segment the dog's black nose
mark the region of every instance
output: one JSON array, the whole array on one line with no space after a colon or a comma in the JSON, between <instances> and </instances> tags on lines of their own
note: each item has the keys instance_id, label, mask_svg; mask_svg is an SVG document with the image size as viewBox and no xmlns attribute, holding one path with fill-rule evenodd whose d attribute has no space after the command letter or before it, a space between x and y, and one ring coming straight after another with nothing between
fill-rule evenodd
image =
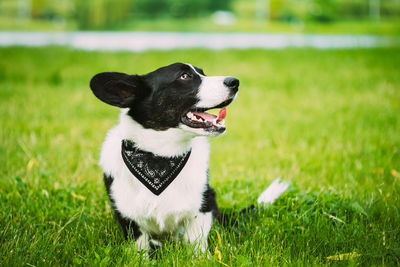
<instances>
[{"instance_id":1,"label":"dog's black nose","mask_svg":"<svg viewBox=\"0 0 400 267\"><path fill-rule=\"evenodd\" d=\"M233 77L226 77L224 80L224 84L235 93L238 91L239 81L237 78Z\"/></svg>"}]
</instances>

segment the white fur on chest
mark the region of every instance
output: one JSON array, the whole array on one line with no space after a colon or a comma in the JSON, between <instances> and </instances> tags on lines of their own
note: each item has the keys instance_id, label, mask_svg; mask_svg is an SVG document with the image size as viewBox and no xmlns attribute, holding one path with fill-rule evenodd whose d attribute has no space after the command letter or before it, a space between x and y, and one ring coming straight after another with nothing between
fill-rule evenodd
<instances>
[{"instance_id":1,"label":"white fur on chest","mask_svg":"<svg viewBox=\"0 0 400 267\"><path fill-rule=\"evenodd\" d=\"M100 164L104 172L114 178L110 191L116 207L123 216L134 220L143 231L156 234L176 231L187 221L193 220L198 213L202 203L204 190L207 183L207 177L209 150L208 140L204 137L187 138L188 142L173 143L177 133L166 131L152 134L161 134L152 138L144 132L148 130L126 121L122 113L120 124L110 130L102 148ZM131 173L125 165L121 155L121 141L127 138L151 150L158 150L157 154L173 154L180 149L184 152L191 147L192 152L185 166L175 179L159 196L155 195L149 190L135 177ZM168 142L163 147L161 143L163 138ZM155 147L151 148L153 142ZM132 127L136 129L126 129Z\"/></svg>"}]
</instances>

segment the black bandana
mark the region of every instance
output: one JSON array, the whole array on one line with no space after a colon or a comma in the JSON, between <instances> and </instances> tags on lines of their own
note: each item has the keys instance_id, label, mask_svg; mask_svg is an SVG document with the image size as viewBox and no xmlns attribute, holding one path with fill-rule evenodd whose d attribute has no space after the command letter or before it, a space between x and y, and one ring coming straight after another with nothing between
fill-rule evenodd
<instances>
[{"instance_id":1,"label":"black bandana","mask_svg":"<svg viewBox=\"0 0 400 267\"><path fill-rule=\"evenodd\" d=\"M188 152L182 156L178 157L163 157L154 155L153 153L144 151L134 146L134 143L128 140L122 140L122 157L126 165L132 174L153 193L156 195L160 195L172 182L179 174L185 165L190 155L191 151Z\"/></svg>"}]
</instances>

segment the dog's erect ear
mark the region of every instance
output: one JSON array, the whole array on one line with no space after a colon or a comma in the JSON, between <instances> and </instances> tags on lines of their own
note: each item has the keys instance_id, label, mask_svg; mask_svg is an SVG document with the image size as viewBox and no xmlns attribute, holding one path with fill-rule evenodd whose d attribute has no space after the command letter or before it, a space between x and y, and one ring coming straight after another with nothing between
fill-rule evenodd
<instances>
[{"instance_id":1,"label":"dog's erect ear","mask_svg":"<svg viewBox=\"0 0 400 267\"><path fill-rule=\"evenodd\" d=\"M135 75L129 75L124 73L114 72L105 72L94 75L90 82L90 86L95 96L104 102L111 105L123 108L127 107L131 104L133 100L143 97L148 89L146 85L141 76Z\"/></svg>"}]
</instances>

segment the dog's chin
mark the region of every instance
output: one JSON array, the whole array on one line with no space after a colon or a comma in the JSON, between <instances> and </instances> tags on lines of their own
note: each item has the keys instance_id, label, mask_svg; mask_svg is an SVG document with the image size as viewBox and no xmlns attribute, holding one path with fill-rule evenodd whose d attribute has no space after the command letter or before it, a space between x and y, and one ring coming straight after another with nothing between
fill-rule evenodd
<instances>
[{"instance_id":1,"label":"dog's chin","mask_svg":"<svg viewBox=\"0 0 400 267\"><path fill-rule=\"evenodd\" d=\"M220 119L214 115L202 112L203 113L197 112L189 112L183 116L182 115L181 121L179 125L179 128L187 132L193 133L197 135L208 136L218 136L226 132L226 128L224 123L224 119Z\"/></svg>"},{"instance_id":2,"label":"dog's chin","mask_svg":"<svg viewBox=\"0 0 400 267\"><path fill-rule=\"evenodd\" d=\"M217 128L212 126L211 127L203 128L194 128L187 125L183 123L180 123L178 127L179 128L186 132L189 132L197 136L206 136L215 137L223 134L226 132L226 128L225 127L221 127Z\"/></svg>"}]
</instances>

